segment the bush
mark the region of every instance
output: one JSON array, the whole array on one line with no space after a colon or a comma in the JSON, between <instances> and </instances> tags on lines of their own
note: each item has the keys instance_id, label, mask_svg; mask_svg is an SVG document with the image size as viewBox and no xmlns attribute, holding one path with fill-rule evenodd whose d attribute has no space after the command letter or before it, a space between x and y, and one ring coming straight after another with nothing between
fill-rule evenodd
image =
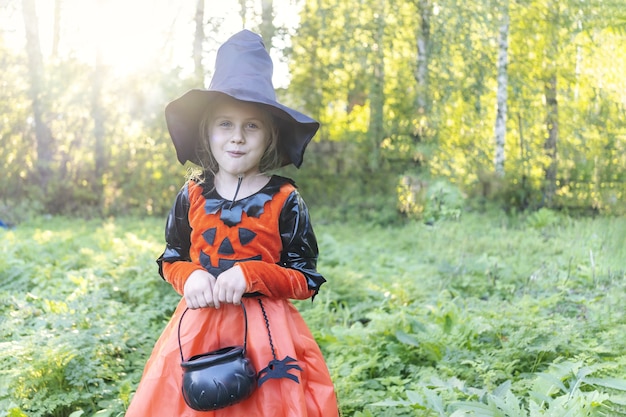
<instances>
[{"instance_id":1,"label":"bush","mask_svg":"<svg viewBox=\"0 0 626 417\"><path fill-rule=\"evenodd\" d=\"M626 223L623 219L571 219L558 213L544 210L526 216L510 217L465 213L457 221L440 220L431 225L406 220L402 225L364 223L322 222L316 227L320 252L319 270L328 281L313 301L295 301L324 353L336 387L342 415L363 417L480 415L533 417L563 414L625 416L626 333L623 303L626 281L624 236ZM153 218L80 221L57 217L37 219L0 232L0 318L0 408L2 416L82 417L123 416L154 343L180 298L157 274L154 259L162 250L163 220Z\"/></svg>"},{"instance_id":2,"label":"bush","mask_svg":"<svg viewBox=\"0 0 626 417\"><path fill-rule=\"evenodd\" d=\"M428 224L433 224L439 220L458 220L463 210L465 203L465 197L459 189L447 181L442 179L430 181L426 181L410 175L405 175L400 178L397 188L397 192L398 210L409 218L422 220Z\"/></svg>"},{"instance_id":3,"label":"bush","mask_svg":"<svg viewBox=\"0 0 626 417\"><path fill-rule=\"evenodd\" d=\"M3 382L0 391L0 409L12 410L10 415L34 417L65 417L80 410L89 415L122 415L130 400L131 388L137 381L154 342L168 317L168 306L175 307L176 297L158 275L154 261L159 252L158 237L163 222L145 221L138 228L134 221L97 221L81 222L60 218L42 218L37 221L19 225L13 230L2 232L1 248L4 255L0 263L0 273L5 278L0 287L0 314L5 317L0 334L2 356L0 362Z\"/></svg>"}]
</instances>

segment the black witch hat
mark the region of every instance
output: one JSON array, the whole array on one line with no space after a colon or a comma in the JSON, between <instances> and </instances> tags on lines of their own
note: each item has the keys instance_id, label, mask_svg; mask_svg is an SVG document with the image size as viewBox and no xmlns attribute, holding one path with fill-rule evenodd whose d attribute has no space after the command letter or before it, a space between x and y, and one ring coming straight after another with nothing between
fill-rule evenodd
<instances>
[{"instance_id":1,"label":"black witch hat","mask_svg":"<svg viewBox=\"0 0 626 417\"><path fill-rule=\"evenodd\" d=\"M177 153L178 160L182 164L188 161L201 165L196 149L201 140L200 123L207 105L221 94L225 94L237 100L261 104L273 115L278 127L278 146L284 156L283 166L292 163L298 168L302 164L305 148L318 130L320 124L313 119L276 101L276 95L272 82L273 64L260 36L245 29L232 36L218 49L214 74L208 89L193 89L166 105L165 115L168 128Z\"/></svg>"}]
</instances>

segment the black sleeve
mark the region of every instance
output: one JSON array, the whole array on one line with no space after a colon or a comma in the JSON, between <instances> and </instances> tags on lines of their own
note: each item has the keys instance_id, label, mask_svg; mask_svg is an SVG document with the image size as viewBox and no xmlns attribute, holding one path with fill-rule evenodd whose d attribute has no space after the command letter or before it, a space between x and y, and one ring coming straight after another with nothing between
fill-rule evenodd
<instances>
[{"instance_id":1,"label":"black sleeve","mask_svg":"<svg viewBox=\"0 0 626 417\"><path fill-rule=\"evenodd\" d=\"M309 289L313 290L317 293L320 287L326 280L317 270L318 249L317 242L310 220L308 209L304 201L296 189L288 198L281 212L279 223L279 228L283 245L283 249L280 262L281 266L300 271L305 275Z\"/></svg>"},{"instance_id":2,"label":"black sleeve","mask_svg":"<svg viewBox=\"0 0 626 417\"><path fill-rule=\"evenodd\" d=\"M191 232L188 216L190 204L189 197L188 184L185 184L178 194L168 216L165 229L166 249L156 261L159 267L159 273L163 278L163 273L162 266L163 262L190 261L189 251L191 244L190 238Z\"/></svg>"}]
</instances>

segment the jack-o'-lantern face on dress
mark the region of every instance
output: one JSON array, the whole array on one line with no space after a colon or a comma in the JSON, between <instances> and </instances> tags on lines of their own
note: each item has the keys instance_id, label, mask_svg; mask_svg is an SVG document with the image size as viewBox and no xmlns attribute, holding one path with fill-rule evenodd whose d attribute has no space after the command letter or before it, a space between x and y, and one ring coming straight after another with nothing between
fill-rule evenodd
<instances>
[{"instance_id":1,"label":"jack-o'-lantern face on dress","mask_svg":"<svg viewBox=\"0 0 626 417\"><path fill-rule=\"evenodd\" d=\"M234 202L222 198L214 188L209 188L203 184L199 185L194 183L189 189L190 201L194 202L190 210L196 213L192 220L194 225L191 235L192 250L191 257L198 260L207 271L216 277L239 262L252 261L278 262L283 243L278 222L275 221L277 213L280 213L290 192L281 194L281 188L289 186L278 177L274 177L261 191Z\"/></svg>"},{"instance_id":2,"label":"jack-o'-lantern face on dress","mask_svg":"<svg viewBox=\"0 0 626 417\"><path fill-rule=\"evenodd\" d=\"M267 120L268 116L259 106L249 103L225 97L215 109L207 126L208 130L208 139L210 150L219 167L218 171L222 175L226 174L236 177L240 175L246 176L259 174L259 164L264 153L268 146L270 131Z\"/></svg>"}]
</instances>

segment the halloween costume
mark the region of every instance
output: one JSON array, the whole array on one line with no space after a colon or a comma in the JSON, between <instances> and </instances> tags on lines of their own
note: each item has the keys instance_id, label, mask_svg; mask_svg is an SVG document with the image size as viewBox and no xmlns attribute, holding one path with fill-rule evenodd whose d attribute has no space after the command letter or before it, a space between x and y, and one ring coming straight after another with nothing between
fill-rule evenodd
<instances>
[{"instance_id":1,"label":"halloween costume","mask_svg":"<svg viewBox=\"0 0 626 417\"><path fill-rule=\"evenodd\" d=\"M337 417L338 411L333 385L322 354L305 322L289 299L306 299L314 296L326 280L316 270L318 248L306 205L291 180L273 175L264 187L252 195L233 201L224 198L216 191L211 174L206 172L204 181L189 180L178 193L166 223L166 249L158 259L159 273L182 296L186 279L196 270L204 269L216 277L237 264L242 270L247 284L242 302L247 313L247 355L259 374L259 385L250 398L221 410L203 412L195 411L186 404L181 393L182 379L180 344L188 356L242 343L245 323L241 306L223 303L219 309L207 308L188 310L184 297L157 342L147 363L140 383L127 412L126 417L264 417ZM200 162L197 152L199 107L216 94L224 94L270 107L280 130L279 143L285 162L299 166L306 146L318 128L317 122L276 102L273 89L266 86L271 78L271 62L258 35L243 30L220 48L214 77L209 90L193 90L167 106L166 119L180 162ZM222 75L233 71L241 76L228 78ZM262 95L255 97L253 91L260 91ZM184 312L185 321L179 321Z\"/></svg>"},{"instance_id":2,"label":"halloween costume","mask_svg":"<svg viewBox=\"0 0 626 417\"><path fill-rule=\"evenodd\" d=\"M186 307L184 298L179 304L172 318L155 346L127 416L326 416L337 415L336 401L331 380L321 352L302 318L288 298L305 299L315 294L325 279L315 270L317 247L306 207L292 182L275 175L261 191L232 204L206 185L189 181L179 193L168 219L166 233L167 247L159 261L164 278L181 294L185 279L195 268L204 268L216 275L237 263L245 270L248 287L243 301L247 311L249 331L248 352L256 370L263 370L273 358L263 312L258 301L260 297L270 325L274 349L278 358L293 358L301 371L295 368L287 369L288 374L297 377L298 381L288 377L267 380L248 400L225 409L212 412L197 412L187 407L181 395L181 378L180 359L176 331L179 319ZM208 308L189 311L181 329L181 343L185 352L202 352L240 343L244 333L240 306L225 304L219 309Z\"/></svg>"}]
</instances>

